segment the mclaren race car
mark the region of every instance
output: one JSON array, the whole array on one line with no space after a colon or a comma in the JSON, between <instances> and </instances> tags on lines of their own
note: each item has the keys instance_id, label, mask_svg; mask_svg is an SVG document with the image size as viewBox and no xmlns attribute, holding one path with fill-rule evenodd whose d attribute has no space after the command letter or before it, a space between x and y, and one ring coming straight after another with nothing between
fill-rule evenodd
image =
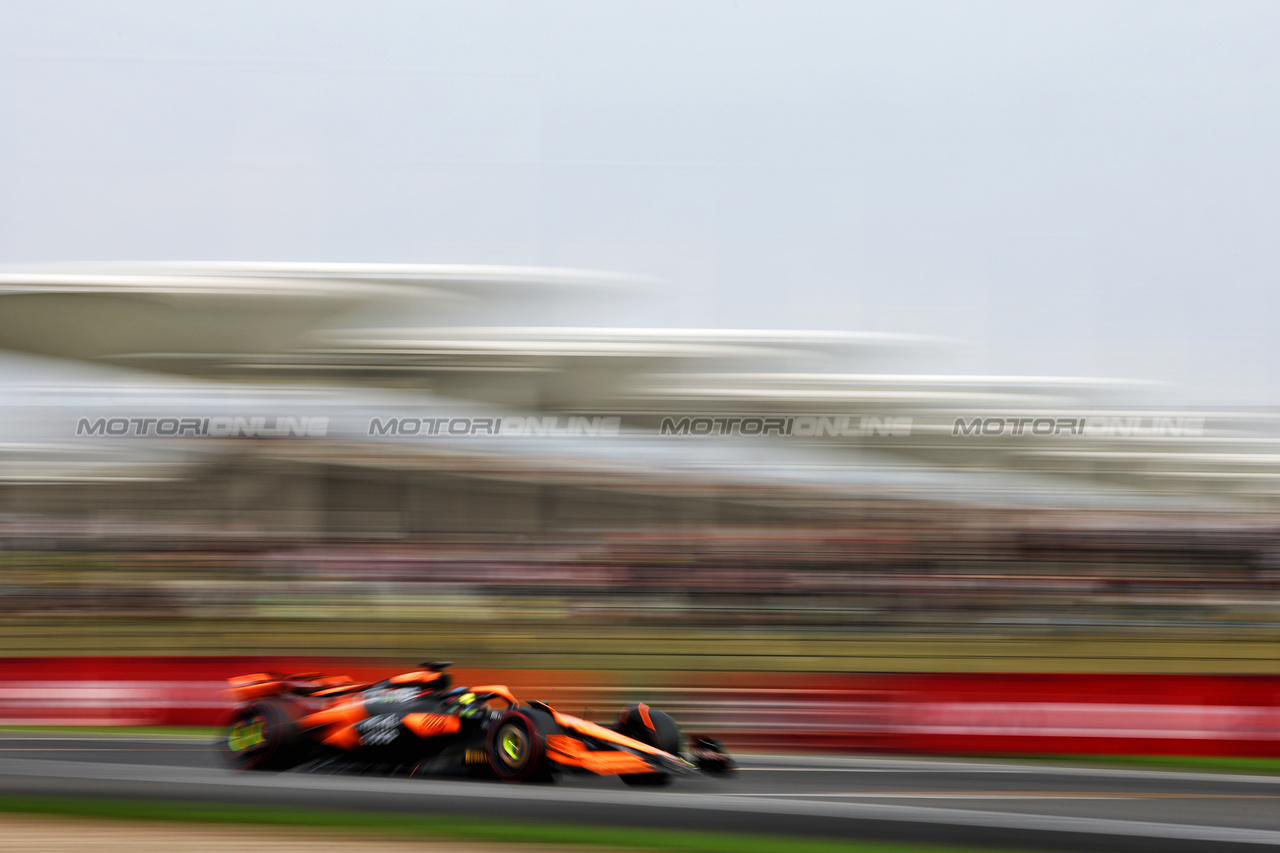
<instances>
[{"instance_id":1,"label":"mclaren race car","mask_svg":"<svg viewBox=\"0 0 1280 853\"><path fill-rule=\"evenodd\" d=\"M461 773L494 776L508 782L552 781L561 771L617 776L630 786L665 785L674 777L700 770L715 774L735 767L717 740L691 736L686 760L679 726L667 714L641 703L625 708L614 723L601 725L559 712L542 701L520 702L505 685L452 687L446 662L429 662L417 669L374 684L361 684L344 677L311 673L283 676L264 672L228 679L236 703L220 743L232 766L240 770L340 769L376 770L394 774Z\"/></svg>"}]
</instances>

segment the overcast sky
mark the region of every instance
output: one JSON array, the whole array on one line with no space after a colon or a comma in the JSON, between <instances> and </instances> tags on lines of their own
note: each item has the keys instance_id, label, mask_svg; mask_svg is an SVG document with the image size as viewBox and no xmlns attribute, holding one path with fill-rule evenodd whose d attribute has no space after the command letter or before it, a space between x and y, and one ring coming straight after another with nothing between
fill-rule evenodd
<instances>
[{"instance_id":1,"label":"overcast sky","mask_svg":"<svg viewBox=\"0 0 1280 853\"><path fill-rule=\"evenodd\" d=\"M806 328L946 335L965 341L929 367L939 371L1070 374L1171 380L1173 397L1202 402L1275 406L1280 400L1280 281L1280 3L989 3L401 2L4 2L0 4L0 262L106 259L238 259L510 263L582 266L650 274L667 282L650 303L610 318L620 324Z\"/></svg>"}]
</instances>

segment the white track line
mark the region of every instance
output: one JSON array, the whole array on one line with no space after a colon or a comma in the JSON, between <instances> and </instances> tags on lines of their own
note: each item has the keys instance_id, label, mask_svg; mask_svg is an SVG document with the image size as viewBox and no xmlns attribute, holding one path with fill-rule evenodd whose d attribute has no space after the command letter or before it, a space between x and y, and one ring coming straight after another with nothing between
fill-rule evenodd
<instances>
[{"instance_id":1,"label":"white track line","mask_svg":"<svg viewBox=\"0 0 1280 853\"><path fill-rule=\"evenodd\" d=\"M89 762L0 759L0 776L84 779L162 784L171 788L207 786L241 789L261 789L394 794L408 796L561 803L711 811L761 813L870 820L902 821L988 828L1173 839L1219 843L1247 843L1280 846L1280 831L1217 826L997 812L904 805L855 803L695 793L666 793L631 791L606 791L576 788L561 791L532 786L458 784L442 781L376 779L295 774L271 775L235 774L229 771L196 771L156 766L114 765Z\"/></svg>"},{"instance_id":2,"label":"white track line","mask_svg":"<svg viewBox=\"0 0 1280 853\"><path fill-rule=\"evenodd\" d=\"M907 757L899 758L873 757L773 755L758 754L742 756L739 763L744 769L799 772L828 771L863 772L908 772L1079 776L1212 782L1231 782L1272 785L1280 785L1280 775L1225 773L1218 771L1174 770L1104 767L1084 765L1071 765L1022 761L999 762Z\"/></svg>"}]
</instances>

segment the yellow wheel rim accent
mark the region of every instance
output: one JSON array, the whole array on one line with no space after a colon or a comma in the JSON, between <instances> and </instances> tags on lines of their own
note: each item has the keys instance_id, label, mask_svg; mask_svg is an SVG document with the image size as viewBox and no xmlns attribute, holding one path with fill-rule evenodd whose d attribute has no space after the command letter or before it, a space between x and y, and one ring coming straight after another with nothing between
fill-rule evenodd
<instances>
[{"instance_id":1,"label":"yellow wheel rim accent","mask_svg":"<svg viewBox=\"0 0 1280 853\"><path fill-rule=\"evenodd\" d=\"M227 741L229 749L235 752L243 752L265 743L266 739L265 733L266 729L265 722L261 717L254 717L238 722L231 730L228 735Z\"/></svg>"},{"instance_id":2,"label":"yellow wheel rim accent","mask_svg":"<svg viewBox=\"0 0 1280 853\"><path fill-rule=\"evenodd\" d=\"M510 725L504 728L499 739L499 747L509 765L516 767L520 766L526 758L526 748L527 742L523 733L519 728Z\"/></svg>"}]
</instances>

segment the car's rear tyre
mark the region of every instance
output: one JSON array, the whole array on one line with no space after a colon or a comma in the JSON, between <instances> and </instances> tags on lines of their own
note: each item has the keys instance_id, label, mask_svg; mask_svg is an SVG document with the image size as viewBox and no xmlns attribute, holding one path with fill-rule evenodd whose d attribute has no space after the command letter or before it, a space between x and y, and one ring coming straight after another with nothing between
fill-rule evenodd
<instances>
[{"instance_id":1,"label":"car's rear tyre","mask_svg":"<svg viewBox=\"0 0 1280 853\"><path fill-rule=\"evenodd\" d=\"M616 726L621 734L679 757L683 740L679 727L671 717L664 712L639 704L626 707L619 716ZM671 775L664 773L656 772L644 774L627 774L619 776L625 784L636 787L661 787L670 783Z\"/></svg>"},{"instance_id":2,"label":"car's rear tyre","mask_svg":"<svg viewBox=\"0 0 1280 853\"><path fill-rule=\"evenodd\" d=\"M545 736L555 725L549 714L533 709L523 708L509 710L492 723L487 734L486 745L490 765L496 775L504 781L515 783L552 781L551 762L546 753Z\"/></svg>"},{"instance_id":3,"label":"car's rear tyre","mask_svg":"<svg viewBox=\"0 0 1280 853\"><path fill-rule=\"evenodd\" d=\"M300 711L295 703L279 699L265 699L245 705L235 710L220 743L224 756L236 770L284 770L298 765L306 759L305 743L298 732L297 721Z\"/></svg>"}]
</instances>

